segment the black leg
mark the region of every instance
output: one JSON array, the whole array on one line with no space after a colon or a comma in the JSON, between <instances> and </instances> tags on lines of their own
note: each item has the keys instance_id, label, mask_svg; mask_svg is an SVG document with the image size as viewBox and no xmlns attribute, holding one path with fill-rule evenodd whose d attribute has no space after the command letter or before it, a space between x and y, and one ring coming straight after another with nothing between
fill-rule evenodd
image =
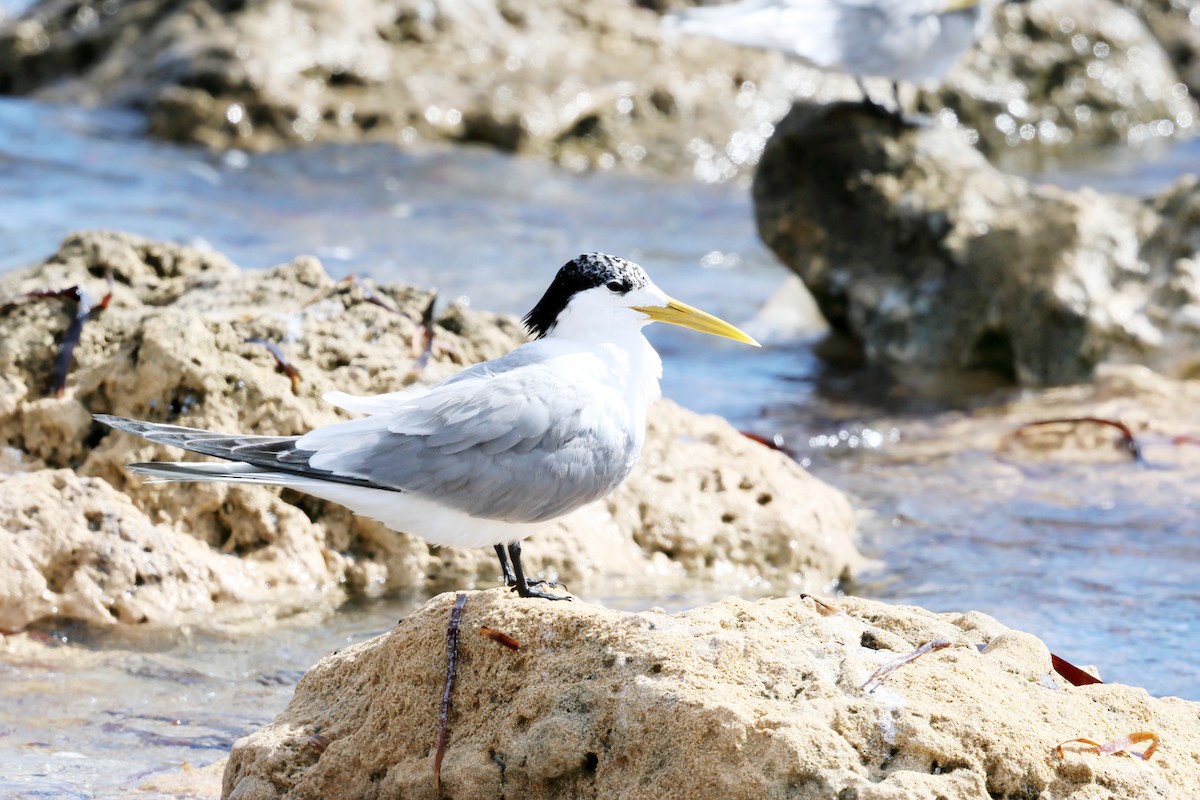
<instances>
[{"instance_id":1,"label":"black leg","mask_svg":"<svg viewBox=\"0 0 1200 800\"><path fill-rule=\"evenodd\" d=\"M873 99L862 76L855 76L856 83L863 96L862 106L884 117L891 118L902 118L900 106L898 87L898 82L893 81L893 86L895 102L895 110L889 108L883 104Z\"/></svg>"},{"instance_id":2,"label":"black leg","mask_svg":"<svg viewBox=\"0 0 1200 800\"><path fill-rule=\"evenodd\" d=\"M528 581L525 577L521 560L521 545L517 542L508 545L508 553L511 560L515 581L515 588L520 597L532 597L550 600L571 600L570 596L564 595L554 595L535 588L539 584L547 583L543 581Z\"/></svg>"},{"instance_id":3,"label":"black leg","mask_svg":"<svg viewBox=\"0 0 1200 800\"><path fill-rule=\"evenodd\" d=\"M501 544L496 544L494 548L499 560L502 570L502 579L508 588L515 588L517 584L516 578L510 565L505 547Z\"/></svg>"}]
</instances>

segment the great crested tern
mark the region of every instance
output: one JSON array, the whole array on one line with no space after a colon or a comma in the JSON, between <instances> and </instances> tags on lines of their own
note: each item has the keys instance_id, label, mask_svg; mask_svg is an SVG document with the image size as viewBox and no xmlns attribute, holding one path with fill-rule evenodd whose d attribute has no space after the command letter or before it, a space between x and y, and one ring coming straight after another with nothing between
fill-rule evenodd
<instances>
[{"instance_id":1,"label":"great crested tern","mask_svg":"<svg viewBox=\"0 0 1200 800\"><path fill-rule=\"evenodd\" d=\"M537 588L546 582L526 579L521 560L521 541L545 524L613 491L632 472L644 443L648 405L660 396L661 359L642 334L642 327L658 320L758 346L751 337L720 319L668 297L637 264L611 255L592 253L579 256L562 267L543 296L523 320L533 340L494 360L474 365L434 386L365 397L332 391L323 397L336 407L368 416L326 425L299 436L229 434L98 414L96 420L147 439L233 462L159 462L130 464L133 473L168 482L214 481L283 486L340 504L357 513L436 545L469 548L493 545L507 585L523 597L565 599Z\"/></svg>"},{"instance_id":2,"label":"great crested tern","mask_svg":"<svg viewBox=\"0 0 1200 800\"><path fill-rule=\"evenodd\" d=\"M991 11L1001 0L744 0L727 4L690 8L665 16L664 27L762 49L780 51L821 68L855 76L867 102L871 102L862 78L872 76L891 78L895 91L900 80L918 83L942 80L963 53L970 48L986 27Z\"/></svg>"}]
</instances>

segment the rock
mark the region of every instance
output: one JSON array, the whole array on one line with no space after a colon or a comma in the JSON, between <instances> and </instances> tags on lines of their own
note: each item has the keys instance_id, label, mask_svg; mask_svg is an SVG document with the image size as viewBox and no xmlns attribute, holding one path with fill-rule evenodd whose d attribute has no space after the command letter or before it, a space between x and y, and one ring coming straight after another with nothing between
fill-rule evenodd
<instances>
[{"instance_id":1,"label":"rock","mask_svg":"<svg viewBox=\"0 0 1200 800\"><path fill-rule=\"evenodd\" d=\"M993 25L937 90L921 95L918 108L945 123L964 125L969 140L999 157L1011 149L1038 145L1038 151L1131 143L1196 131L1199 111L1166 52L1139 17L1113 0L1032 0L998 5ZM1171 10L1160 25L1186 30L1188 25L1186 12Z\"/></svg>"},{"instance_id":2,"label":"rock","mask_svg":"<svg viewBox=\"0 0 1200 800\"><path fill-rule=\"evenodd\" d=\"M97 298L106 291L103 274L113 274L112 303L85 324L62 398L49 397L52 363L69 315L59 300L20 301L0 317L0 442L0 514L6 557L0 568L0 627L17 630L47 616L68 616L94 623L230 627L310 610L323 614L346 599L402 590L449 588L494 581L497 570L491 550L436 550L337 506L289 491L210 484L149 485L125 471L130 462L179 458L179 452L110 429L91 420L99 412L213 429L295 434L339 417L320 397L334 388L360 394L398 390L413 381L438 381L470 363L504 354L524 338L516 319L452 307L436 321L433 356L419 377L410 376L417 322L432 296L414 288L337 283L310 257L261 272L243 272L215 253L113 233L74 234L44 265L0 277L0 298L38 289L80 286ZM696 415L665 401L653 408L642 462L619 492L551 525L528 541L528 561L581 589L707 577L724 587L818 588L849 574L860 560L853 544L853 516L844 496L810 476L789 459L742 436L721 419ZM255 337L277 343L300 377L295 387L290 380Z\"/></svg>"},{"instance_id":3,"label":"rock","mask_svg":"<svg viewBox=\"0 0 1200 800\"><path fill-rule=\"evenodd\" d=\"M933 127L909 127L851 105L825 107L797 106L780 124L763 155L753 190L759 234L772 250L805 281L832 326L861 340L868 358L903 375L984 368L1000 370L1031 386L1085 381L1102 362L1141 363L1179 378L1195 374L1200 336L1200 284L1196 254L1200 247L1200 195L1195 177L1183 179L1158 196L1142 200L1082 190L1070 192L999 172L955 132Z\"/></svg>"},{"instance_id":4,"label":"rock","mask_svg":"<svg viewBox=\"0 0 1200 800\"><path fill-rule=\"evenodd\" d=\"M669 616L659 610L630 614L585 604L521 604L496 590L466 595L442 778L444 796L550 798L598 797L857 798L1101 797L1170 798L1200 781L1198 704L1115 684L1070 688L1051 678L1045 644L981 615L933 614L918 608L840 597L832 614L821 613L811 599L789 598L751 602L734 599ZM224 775L224 797L234 799L397 796L434 799L433 762L446 665L447 628L452 594L434 598L390 632L325 658L304 675L288 708L270 726L236 742ZM1073 744L1058 758L1055 745L1080 736L1105 741L1142 729L1156 732L1162 743L1150 761L1100 756ZM896 669L871 692L861 688L877 669L937 638L950 645ZM484 625L516 637L522 649L511 651L476 633Z\"/></svg>"},{"instance_id":5,"label":"rock","mask_svg":"<svg viewBox=\"0 0 1200 800\"><path fill-rule=\"evenodd\" d=\"M291 508L277 526L278 540L254 558L237 558L165 525L156 526L129 498L99 478L78 476L69 469L30 472L6 478L0 488L0 530L6 542L2 565L4 580L0 595L0 630L20 630L41 619L66 618L103 626L117 624L171 626L231 627L326 608L342 596L324 559L322 543L298 525L288 523L287 514L303 516ZM265 498L253 498L260 506Z\"/></svg>"},{"instance_id":6,"label":"rock","mask_svg":"<svg viewBox=\"0 0 1200 800\"><path fill-rule=\"evenodd\" d=\"M59 100L122 104L145 110L152 134L177 141L256 150L319 141L383 140L409 146L422 141L475 142L550 158L576 169L621 167L690 173L704 180L724 180L750 171L775 123L795 98L829 100L858 98L852 79L786 61L785 57L692 36L664 37L656 10L667 4L554 0L496 3L351 0L337 4L254 0L232 4L209 0L165 4L149 0L113 0L99 5L43 0L15 19L0 22L0 93L31 94ZM958 67L946 88L923 96L922 107L965 125L988 149L1139 140L1193 129L1197 111L1159 43L1133 13L1107 0L1038 0L1001 6L994 27ZM1194 40L1185 11L1169 8L1165 0L1146 0L1145 16L1185 69Z\"/></svg>"},{"instance_id":7,"label":"rock","mask_svg":"<svg viewBox=\"0 0 1200 800\"><path fill-rule=\"evenodd\" d=\"M1142 19L1160 42L1179 74L1194 96L1200 93L1200 2L1196 0L1124 0L1125 5Z\"/></svg>"},{"instance_id":8,"label":"rock","mask_svg":"<svg viewBox=\"0 0 1200 800\"><path fill-rule=\"evenodd\" d=\"M693 38L664 46L657 13L617 0L583 3L559 0L488 3L460 0L443 2L348 0L339 4L253 0L233 4L207 0L165 5L155 0L113 0L100 6L45 0L0 29L0 92L136 106L146 111L153 135L211 146L260 149L319 141L383 140L408 146L421 141L479 142L510 152L535 153L574 168L642 167L718 180L745 173L794 96L855 92L849 77L827 81L816 69L785 64L783 57Z\"/></svg>"}]
</instances>

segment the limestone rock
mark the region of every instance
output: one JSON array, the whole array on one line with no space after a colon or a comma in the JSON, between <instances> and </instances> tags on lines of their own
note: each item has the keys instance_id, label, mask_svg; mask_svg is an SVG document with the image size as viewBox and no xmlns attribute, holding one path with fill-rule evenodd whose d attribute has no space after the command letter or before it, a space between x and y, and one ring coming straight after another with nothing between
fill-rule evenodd
<instances>
[{"instance_id":1,"label":"limestone rock","mask_svg":"<svg viewBox=\"0 0 1200 800\"><path fill-rule=\"evenodd\" d=\"M797 106L781 123L763 155L753 188L757 222L763 241L806 282L831 325L860 339L869 358L902 373L997 369L1030 386L1086 381L1101 362L1141 363L1180 378L1195 373L1199 332L1200 288L1196 268L1200 237L1197 181L1191 177L1146 200L1038 185L996 170L955 132L933 127L909 127L852 105L825 107Z\"/></svg>"},{"instance_id":2,"label":"limestone rock","mask_svg":"<svg viewBox=\"0 0 1200 800\"><path fill-rule=\"evenodd\" d=\"M1113 0L1034 0L998 5L993 25L948 77L945 85L921 98L920 109L934 116L961 123L982 149L993 153L1037 144L1039 151L1128 143L1193 133L1200 124L1197 107L1165 49L1138 15ZM1163 10L1160 25L1184 32L1190 24L1184 10Z\"/></svg>"},{"instance_id":3,"label":"limestone rock","mask_svg":"<svg viewBox=\"0 0 1200 800\"><path fill-rule=\"evenodd\" d=\"M107 413L218 430L296 434L339 417L320 397L334 388L362 395L401 389L415 381L441 380L468 363L502 355L523 339L514 318L452 308L437 319L433 356L419 376L411 375L417 322L431 295L414 288L335 283L313 258L259 272L243 272L216 254L111 232L72 235L46 264L0 277L0 299L33 290L78 285L97 298L106 291L103 274L113 274L112 303L84 326L62 398L49 397L51 366L71 309L58 300L20 301L0 317L0 439L8 445L0 454L0 537L4 537L0 627L17 630L45 616L63 615L103 624L147 623L227 626L311 609L324 612L346 599L402 590L449 588L494 581L498 570L492 551L435 549L332 504L290 491L211 484L149 485L124 470L129 462L179 458L182 454L92 422L92 413ZM596 577L608 588L705 577L727 588L818 588L847 575L860 561L853 544L854 519L845 498L780 454L746 439L720 419L700 417L665 401L654 408L642 463L617 494L554 523L528 541L528 562L586 590ZM277 343L300 377L296 387L254 338Z\"/></svg>"},{"instance_id":4,"label":"limestone rock","mask_svg":"<svg viewBox=\"0 0 1200 800\"><path fill-rule=\"evenodd\" d=\"M169 525L156 525L126 497L100 478L78 476L68 468L24 473L0 480L0 569L4 576L0 597L0 630L19 630L38 620L52 618L75 619L102 626L118 624L233 626L309 611L331 610L330 604L342 598L325 561L322 544L297 525L288 524L287 515L302 516L297 509L280 508L279 541L255 557L240 558L209 546Z\"/></svg>"},{"instance_id":5,"label":"limestone rock","mask_svg":"<svg viewBox=\"0 0 1200 800\"><path fill-rule=\"evenodd\" d=\"M422 2L418 0L345 0L339 3L254 0L232 4L209 0L165 4L152 0L116 0L100 6L45 0L0 30L0 91L144 107L153 135L217 147L266 148L319 141L383 140L405 145L421 141L480 142L511 152L536 153L574 168L623 166L692 173L706 179L729 178L753 164L773 124L797 93L815 94L826 81L815 69L787 64L778 56L692 38L665 47L657 13L615 0L583 3L560 0ZM844 76L832 83L851 94L853 83Z\"/></svg>"},{"instance_id":6,"label":"limestone rock","mask_svg":"<svg viewBox=\"0 0 1200 800\"><path fill-rule=\"evenodd\" d=\"M1181 798L1199 781L1200 703L1150 697L1142 690L1120 685L1064 686L1050 676L1050 655L1042 642L977 613L936 615L920 609L847 598L832 601L839 611L824 615L809 599L791 598L750 602L734 599L670 616L656 610L631 615L581 603L518 603L498 591L469 594L460 627L457 675L441 777L445 796L548 798L600 797L661 798L922 798L1037 797ZM447 626L452 594L432 600L390 632L323 659L303 677L288 708L270 726L236 742L224 775L224 797L233 799L397 796L434 799L433 765L446 663ZM1069 744L1062 760L1055 753L1057 743L1080 736L1105 741L1139 730L1153 730L1162 740L1150 761L1096 755ZM862 689L873 671L936 638L950 644L893 671L876 689ZM478 634L480 625L499 629L521 642L513 652Z\"/></svg>"},{"instance_id":7,"label":"limestone rock","mask_svg":"<svg viewBox=\"0 0 1200 800\"><path fill-rule=\"evenodd\" d=\"M1179 74L1194 96L1200 93L1200 0L1124 0L1125 5L1145 22L1167 53Z\"/></svg>"},{"instance_id":8,"label":"limestone rock","mask_svg":"<svg viewBox=\"0 0 1200 800\"><path fill-rule=\"evenodd\" d=\"M723 180L749 172L775 124L795 98L824 101L859 97L852 79L788 61L783 56L692 36L664 36L658 15L668 3L558 0L423 2L419 0L344 0L340 3L250 0L233 4L210 0L163 4L154 0L110 0L102 4L41 0L15 19L0 22L0 93L35 94L53 99L127 105L145 110L153 135L211 146L261 149L319 141L385 140L407 146L422 141L480 142L507 151L538 154L575 169L618 166L690 173L704 180ZM1170 62L1188 71L1195 26L1180 0L1145 0L1141 13L1163 42L1161 46L1137 15L1107 0L1034 0L1000 6L992 29L958 67L947 87L923 98L925 110L949 113L990 149L1137 140L1193 130L1197 111Z\"/></svg>"}]
</instances>

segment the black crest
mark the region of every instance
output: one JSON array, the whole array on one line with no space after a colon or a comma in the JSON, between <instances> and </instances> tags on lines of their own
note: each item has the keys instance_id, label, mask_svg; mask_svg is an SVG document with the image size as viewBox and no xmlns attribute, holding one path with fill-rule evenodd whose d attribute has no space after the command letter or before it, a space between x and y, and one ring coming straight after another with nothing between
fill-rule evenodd
<instances>
[{"instance_id":1,"label":"black crest","mask_svg":"<svg viewBox=\"0 0 1200 800\"><path fill-rule=\"evenodd\" d=\"M638 265L621 258L601 253L582 254L566 264L560 269L542 298L523 319L529 333L536 338L542 338L552 330L559 316L574 295L580 292L606 285L613 292L624 294L645 284L645 274Z\"/></svg>"}]
</instances>

